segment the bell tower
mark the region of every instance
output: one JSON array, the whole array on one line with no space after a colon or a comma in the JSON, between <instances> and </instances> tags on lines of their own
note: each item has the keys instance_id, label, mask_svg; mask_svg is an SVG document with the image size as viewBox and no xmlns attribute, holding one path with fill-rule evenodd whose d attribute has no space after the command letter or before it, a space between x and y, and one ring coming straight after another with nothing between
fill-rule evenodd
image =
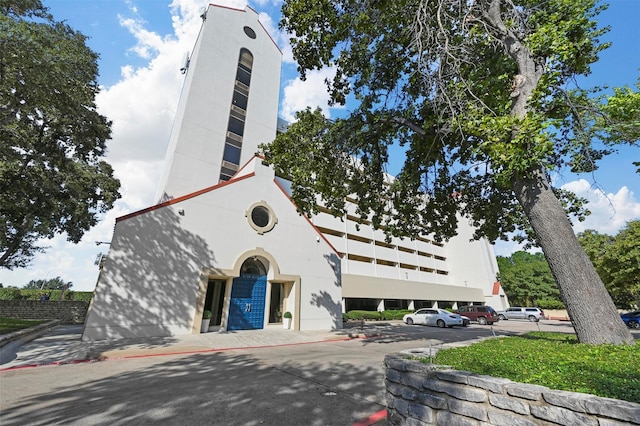
<instances>
[{"instance_id":1,"label":"bell tower","mask_svg":"<svg viewBox=\"0 0 640 426\"><path fill-rule=\"evenodd\" d=\"M256 11L247 6L244 10L236 9L210 4L203 16L203 23L191 56L184 63L185 80L178 106L166 156L164 170L156 195L156 201L162 201L185 195L217 184L227 180L256 153L259 144L273 141L276 132L282 53L260 22Z\"/></svg>"}]
</instances>

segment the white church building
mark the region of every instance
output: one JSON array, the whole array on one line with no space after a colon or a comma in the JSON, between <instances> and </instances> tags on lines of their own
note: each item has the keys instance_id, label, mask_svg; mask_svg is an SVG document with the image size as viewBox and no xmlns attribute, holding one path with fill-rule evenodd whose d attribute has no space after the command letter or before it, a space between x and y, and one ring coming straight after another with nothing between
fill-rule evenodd
<instances>
[{"instance_id":1,"label":"white church building","mask_svg":"<svg viewBox=\"0 0 640 426\"><path fill-rule=\"evenodd\" d=\"M499 310L508 306L507 298L496 279L497 265L492 246L484 240L470 242L473 229L462 219L456 237L443 244L426 235L386 241L384 233L355 215L355 200L347 200L353 213L337 219L321 208L318 215L310 218L300 215L290 199L288 182L280 178L255 155L260 144L272 141L279 129L278 110L282 52L258 20L258 13L249 7L241 10L209 4L192 56L184 65L185 80L169 144L163 176L158 186L157 205L117 218L108 255L103 264L85 324L83 340L199 333L204 311L212 311L210 330L225 331L282 327L284 312L291 312L293 330L342 329L342 313L351 310L417 309L423 307L454 307L463 304L488 304Z\"/></svg>"}]
</instances>

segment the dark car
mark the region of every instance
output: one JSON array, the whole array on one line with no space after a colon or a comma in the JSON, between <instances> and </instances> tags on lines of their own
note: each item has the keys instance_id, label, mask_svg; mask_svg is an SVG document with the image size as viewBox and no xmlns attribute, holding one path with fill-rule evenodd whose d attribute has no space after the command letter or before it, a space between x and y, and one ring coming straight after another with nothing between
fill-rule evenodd
<instances>
[{"instance_id":1,"label":"dark car","mask_svg":"<svg viewBox=\"0 0 640 426\"><path fill-rule=\"evenodd\" d=\"M621 318L626 325L631 328L640 328L640 311L632 311L634 312L630 312L622 314L621 313Z\"/></svg>"},{"instance_id":2,"label":"dark car","mask_svg":"<svg viewBox=\"0 0 640 426\"><path fill-rule=\"evenodd\" d=\"M472 321L477 322L481 325L489 324L490 325L499 320L498 314L491 306L481 305L466 305L458 308L457 313L464 316L468 317Z\"/></svg>"}]
</instances>

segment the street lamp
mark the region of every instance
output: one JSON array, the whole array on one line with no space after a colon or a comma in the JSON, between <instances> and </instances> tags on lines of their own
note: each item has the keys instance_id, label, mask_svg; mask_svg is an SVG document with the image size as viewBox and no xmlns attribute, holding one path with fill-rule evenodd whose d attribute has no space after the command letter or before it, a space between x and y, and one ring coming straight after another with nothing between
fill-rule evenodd
<instances>
[{"instance_id":1,"label":"street lamp","mask_svg":"<svg viewBox=\"0 0 640 426\"><path fill-rule=\"evenodd\" d=\"M111 244L110 240L109 242L105 241L97 241L95 242L97 246L101 245L102 244L107 244L107 245Z\"/></svg>"}]
</instances>

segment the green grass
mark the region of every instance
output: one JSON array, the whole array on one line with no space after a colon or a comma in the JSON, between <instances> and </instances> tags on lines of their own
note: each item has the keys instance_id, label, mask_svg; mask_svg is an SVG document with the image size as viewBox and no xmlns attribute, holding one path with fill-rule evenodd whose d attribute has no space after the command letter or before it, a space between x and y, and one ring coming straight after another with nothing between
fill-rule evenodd
<instances>
[{"instance_id":1,"label":"green grass","mask_svg":"<svg viewBox=\"0 0 640 426\"><path fill-rule=\"evenodd\" d=\"M543 332L531 332L522 336L490 339L483 342L465 347L440 350L434 359L434 363L480 374L505 378L517 382L541 385L554 389L593 394L594 395L640 403L640 342L633 345L579 345L575 335Z\"/></svg>"},{"instance_id":2,"label":"green grass","mask_svg":"<svg viewBox=\"0 0 640 426\"><path fill-rule=\"evenodd\" d=\"M26 320L16 319L10 318L0 317L0 334L6 334L23 329L27 328L46 322L41 320Z\"/></svg>"}]
</instances>

